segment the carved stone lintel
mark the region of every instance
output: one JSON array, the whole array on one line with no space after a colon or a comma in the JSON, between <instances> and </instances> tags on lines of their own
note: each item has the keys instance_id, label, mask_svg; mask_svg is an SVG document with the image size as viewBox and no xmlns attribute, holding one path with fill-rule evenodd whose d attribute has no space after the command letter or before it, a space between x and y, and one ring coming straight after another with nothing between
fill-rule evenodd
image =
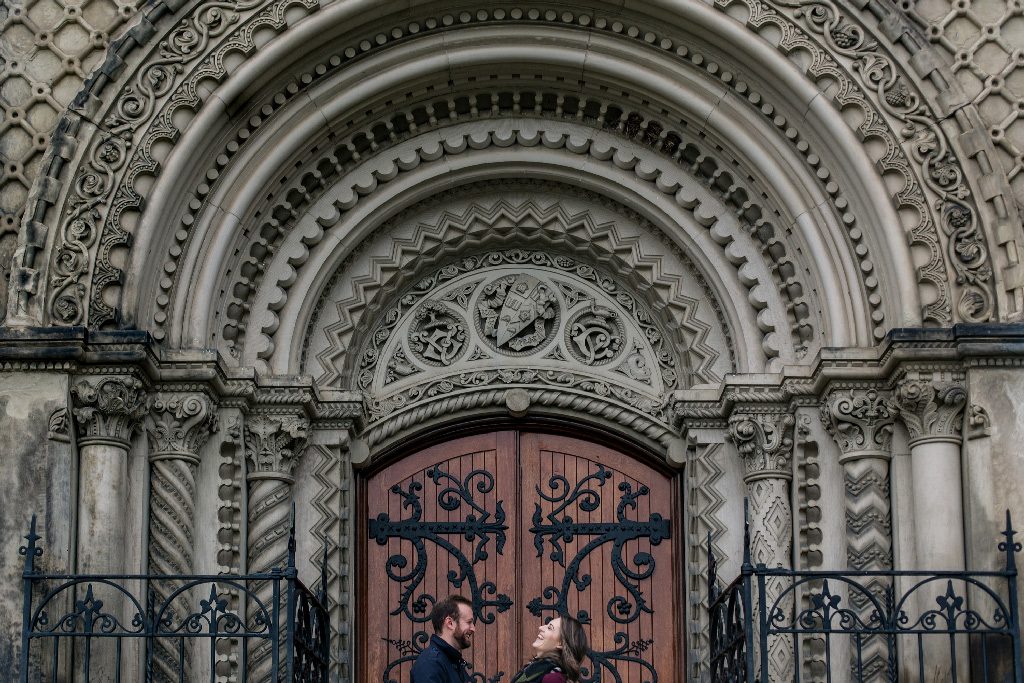
<instances>
[{"instance_id":1,"label":"carved stone lintel","mask_svg":"<svg viewBox=\"0 0 1024 683\"><path fill-rule=\"evenodd\" d=\"M80 444L105 443L125 448L129 445L132 434L140 427L142 420L148 412L149 401L140 380L133 377L109 377L96 380L81 380L70 389L74 404L73 414L81 429Z\"/></svg>"},{"instance_id":2,"label":"carved stone lintel","mask_svg":"<svg viewBox=\"0 0 1024 683\"><path fill-rule=\"evenodd\" d=\"M729 437L735 444L744 461L745 469L744 481L748 483L764 478L792 479L791 465L792 457L794 416L785 412L741 412L731 415L728 423Z\"/></svg>"},{"instance_id":3,"label":"carved stone lintel","mask_svg":"<svg viewBox=\"0 0 1024 683\"><path fill-rule=\"evenodd\" d=\"M151 451L151 458L179 457L198 460L199 452L212 433L218 429L218 419L214 405L208 397L201 394L159 393L153 398L151 414L152 421L147 430Z\"/></svg>"},{"instance_id":4,"label":"carved stone lintel","mask_svg":"<svg viewBox=\"0 0 1024 683\"><path fill-rule=\"evenodd\" d=\"M967 393L961 378L955 378L951 381L935 379L928 375L918 377L908 377L898 384L895 396L895 402L900 412L900 416L908 429L911 447L928 441L942 441L960 443L962 439L963 413L967 400Z\"/></svg>"},{"instance_id":5,"label":"carved stone lintel","mask_svg":"<svg viewBox=\"0 0 1024 683\"><path fill-rule=\"evenodd\" d=\"M893 428L898 411L890 396L872 389L837 391L829 395L821 409L821 419L827 431L833 436L841 451L840 463L863 458L879 458L888 460L891 456L891 445Z\"/></svg>"},{"instance_id":6,"label":"carved stone lintel","mask_svg":"<svg viewBox=\"0 0 1024 683\"><path fill-rule=\"evenodd\" d=\"M286 415L282 416L259 414L245 421L244 439L246 456L250 466L249 479L273 478L291 481L295 461L301 454L305 446L308 433L309 423L306 418L295 415Z\"/></svg>"}]
</instances>

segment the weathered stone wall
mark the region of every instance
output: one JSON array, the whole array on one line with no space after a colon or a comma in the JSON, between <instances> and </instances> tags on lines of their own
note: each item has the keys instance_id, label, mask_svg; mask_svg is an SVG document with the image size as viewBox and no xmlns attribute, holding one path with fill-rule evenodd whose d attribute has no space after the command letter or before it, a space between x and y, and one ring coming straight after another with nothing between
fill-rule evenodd
<instances>
[{"instance_id":1,"label":"weathered stone wall","mask_svg":"<svg viewBox=\"0 0 1024 683\"><path fill-rule=\"evenodd\" d=\"M18 654L20 650L22 589L20 581L24 559L19 553L33 513L38 514L38 533L45 550L37 565L45 571L62 572L70 570L74 497L73 474L73 448L67 429L68 386L66 376L54 373L6 372L0 374L0 517L0 602L7 617L0 626L0 671L16 671Z\"/></svg>"}]
</instances>

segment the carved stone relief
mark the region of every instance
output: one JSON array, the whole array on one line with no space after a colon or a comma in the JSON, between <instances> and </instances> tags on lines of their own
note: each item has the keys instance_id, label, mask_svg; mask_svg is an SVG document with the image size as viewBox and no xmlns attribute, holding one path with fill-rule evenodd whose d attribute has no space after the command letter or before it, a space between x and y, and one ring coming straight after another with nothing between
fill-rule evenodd
<instances>
[{"instance_id":1,"label":"carved stone relief","mask_svg":"<svg viewBox=\"0 0 1024 683\"><path fill-rule=\"evenodd\" d=\"M385 226L381 235L339 266L310 320L310 329L303 337L311 373L326 369L317 381L330 386L351 375L363 391L373 382L364 369L383 358L389 369L384 385L418 374L427 363L417 358L403 326L389 325L387 336L404 335L407 343L384 346L383 339L366 344L360 337L385 334L368 316L368 311L387 311L391 324L428 300L446 310L445 319L465 321L468 338L458 364L537 353L551 360L583 364L573 353L587 357L566 334L565 316L573 317L601 300L600 307L610 310L632 307L635 313L624 313L645 329L650 328L659 349L673 348L685 361L685 368L668 368L688 382L714 382L726 372L735 351L724 313L702 279L665 242L600 206L592 195L562 197L534 184L501 184L502 191L532 193L530 200L514 203L501 194L463 197L485 189L472 187L427 204ZM460 257L461 244L468 238L485 245L490 241L538 245L536 250L521 249L524 259L534 252L556 267L544 281L559 306L544 306L532 323L498 346L498 317L505 303L493 292L483 304L475 296L496 277L471 273L488 266L479 256ZM595 358L595 366L606 365L617 381L631 380L654 390L665 361L646 350L647 334L623 337L612 357ZM580 242L621 278L617 283L591 269L574 272L576 259L566 255L567 272L550 253L576 254ZM398 282L381 280L379 272L407 272L407 296ZM532 347L525 345L527 336L540 328L545 340ZM615 300L628 286L637 288L620 303ZM461 331L452 327L452 343L461 345ZM630 263L617 255L636 252ZM598 339L578 338L585 346ZM449 283L443 288L434 287L440 280ZM492 334L484 332L489 320ZM674 327L672 336L662 330Z\"/></svg>"},{"instance_id":2,"label":"carved stone relief","mask_svg":"<svg viewBox=\"0 0 1024 683\"><path fill-rule=\"evenodd\" d=\"M470 387L498 383L546 384L552 386L590 385L596 392L607 392L635 408L654 415L660 410L660 393L678 386L682 379L674 350L645 307L624 288L596 269L576 259L523 250L506 250L462 259L423 278L412 291L398 297L399 305L386 313L360 356L359 387L370 394L370 417L377 420L420 400ZM474 324L468 325L453 300L463 298ZM490 349L488 355L464 354L471 347ZM622 361L625 349L631 349L628 358ZM513 368L508 358L517 359Z\"/></svg>"}]
</instances>

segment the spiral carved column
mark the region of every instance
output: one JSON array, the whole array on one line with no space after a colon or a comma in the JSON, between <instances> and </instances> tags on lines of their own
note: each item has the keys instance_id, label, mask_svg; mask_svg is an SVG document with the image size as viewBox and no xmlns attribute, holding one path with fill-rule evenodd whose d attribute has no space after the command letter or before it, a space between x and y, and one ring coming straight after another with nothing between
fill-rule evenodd
<instances>
[{"instance_id":1,"label":"spiral carved column","mask_svg":"<svg viewBox=\"0 0 1024 683\"><path fill-rule=\"evenodd\" d=\"M789 412L768 410L746 411L735 411L729 419L729 435L744 461L744 476L750 508L750 549L752 563L778 568L792 568L792 512L789 488L792 477L793 428L795 420ZM769 641L767 655L770 681L790 681L794 678L791 636L774 636ZM766 604L770 609L786 588L786 582L770 577L766 583ZM792 596L776 605L789 615L793 608ZM753 618L755 624L761 623L755 598ZM759 651L754 655L759 662L761 655Z\"/></svg>"},{"instance_id":2,"label":"spiral carved column","mask_svg":"<svg viewBox=\"0 0 1024 683\"><path fill-rule=\"evenodd\" d=\"M861 571L892 569L892 550L889 465L892 435L897 410L889 395L872 389L852 389L833 392L827 399L821 411L822 422L840 448L844 477L847 538L847 561L850 569ZM853 662L861 661L864 681L887 681L894 662L889 661L889 648L881 637L870 637L863 640L860 658L853 652ZM884 605L887 583L875 577L864 585L871 595L853 591L849 597L851 604L858 612L863 623L868 624L875 610L870 595Z\"/></svg>"},{"instance_id":3,"label":"spiral carved column","mask_svg":"<svg viewBox=\"0 0 1024 683\"><path fill-rule=\"evenodd\" d=\"M285 566L287 562L294 466L304 450L309 424L305 418L293 415L267 415L259 414L246 421L244 435L245 451L248 464L248 565L250 573L260 573ZM270 668L270 643L252 651L249 667L249 681L264 681L268 679ZM256 593L260 601L268 610L272 609L272 586L268 583L256 587ZM250 612L250 626L257 627Z\"/></svg>"},{"instance_id":4,"label":"spiral carved column","mask_svg":"<svg viewBox=\"0 0 1024 683\"><path fill-rule=\"evenodd\" d=\"M151 574L174 575L194 573L194 547L196 484L196 471L200 461L199 452L217 426L217 418L213 404L205 395L163 393L154 397L151 414L152 422L147 431L150 445L150 528L149 565ZM167 639L159 639L154 654L154 676L156 681L177 682L179 665L189 679L189 654L186 649L185 661L179 662L176 645ZM162 617L170 630L176 628L195 606L182 594ZM156 580L152 585L158 608L164 605L175 586Z\"/></svg>"}]
</instances>

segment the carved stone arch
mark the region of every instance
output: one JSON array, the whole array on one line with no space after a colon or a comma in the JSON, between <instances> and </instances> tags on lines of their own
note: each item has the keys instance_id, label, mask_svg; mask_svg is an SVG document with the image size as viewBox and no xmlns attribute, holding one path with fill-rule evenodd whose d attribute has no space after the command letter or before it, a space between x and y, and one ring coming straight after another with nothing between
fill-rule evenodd
<instances>
[{"instance_id":1,"label":"carved stone arch","mask_svg":"<svg viewBox=\"0 0 1024 683\"><path fill-rule=\"evenodd\" d=\"M671 42L670 40L669 42Z\"/></svg>"},{"instance_id":2,"label":"carved stone arch","mask_svg":"<svg viewBox=\"0 0 1024 683\"><path fill-rule=\"evenodd\" d=\"M813 322L801 319L806 303L799 294L801 290L799 273L803 266L799 267L785 256L787 239L780 230L773 234L770 224L765 222L763 218L757 218L747 230L763 241L765 250L780 264L777 286L782 295L793 297L793 292L798 292L791 303L796 323L798 339L807 334L814 327ZM756 202L748 201L742 198L756 196L755 192L745 192L731 177L714 158L698 151L694 157L689 156L692 145L688 143L677 150L679 156L669 156L679 164L693 168L706 175L706 182L729 201L737 205L735 211L746 218L757 206ZM266 225L266 233L260 227L262 239L249 240L255 243L252 254L247 261L251 264L244 267L253 269L254 275L245 274L241 276L243 282L225 282L218 290L233 292L241 288L251 290L264 268L260 265L266 252L271 249L268 243L273 242L273 249L278 248L273 239L287 229L289 217L300 213L290 195L269 213L273 217ZM374 191L380 185L393 177L394 161L389 161L386 168L377 169L377 164L367 162L368 171L356 181L354 188L353 200L358 199L360 195ZM862 268L873 268L867 260L858 265L850 264L846 266L847 276L854 278L839 288L833 287L835 298L840 298L840 291L855 291L860 288L852 274ZM810 213L804 213L801 220L802 230L785 229L786 231L803 232L814 235L815 231L810 225L815 221ZM227 306L228 312L236 308L243 317L247 309L251 308L251 302L238 300ZM203 325L204 315L187 315L177 311L173 316L178 320L184 317ZM871 332L865 313L861 322L865 343L869 343ZM203 339L206 335L201 329L194 329L187 334L187 339ZM873 295L862 298L868 301L867 306L877 306L882 298L878 296ZM299 199L316 191L315 186L310 192L299 186L294 194ZM610 157L604 161L613 164L633 164L632 159L614 159ZM637 164L638 175L643 179L647 173L641 159ZM402 170L403 164L414 165L420 163L415 158L408 162L399 159L398 172ZM288 257L299 262L305 258L301 249ZM312 173L314 185L322 183L323 173ZM882 311L876 310L872 312L872 322L878 322L884 318L874 316ZM227 263L227 255L223 258L217 257L212 259L214 263ZM144 299L159 302L161 298L166 300L167 296L161 295ZM824 263L829 260L824 250L818 263ZM234 211L228 211L225 216L230 224ZM238 248L247 250L248 246L240 242ZM876 279L871 287L879 286ZM650 178L652 183L656 183L657 178ZM874 333L879 333L880 327L876 327ZM659 187L659 191L665 191L666 187ZM862 249L858 246L857 253L862 253ZM213 218L223 215L218 212ZM263 239L269 240L264 246ZM628 120L621 125L628 125ZM271 283L270 291L275 285ZM210 288L203 286L204 291Z\"/></svg>"},{"instance_id":3,"label":"carved stone arch","mask_svg":"<svg viewBox=\"0 0 1024 683\"><path fill-rule=\"evenodd\" d=\"M373 251L375 261L358 272L343 263L351 251L370 238L353 238L346 246L340 236L369 235L379 213L399 205L406 196L436 195L436 187L461 187L478 179L493 183L507 177L510 168L549 182L559 180L581 186L593 185L587 202L632 201L634 206L659 217L662 226L656 229L646 220L630 230L648 231L657 250L676 252L675 275L658 263L657 251L603 229L595 229L584 222L573 227L598 249L625 256L628 271L638 269L644 286L669 290L682 274L699 270L699 277L686 276L693 283L706 279L707 289L699 298L726 311L726 320L719 324L732 341L741 367L761 367L762 359L777 356L769 351L772 320L786 321L783 300L761 283L770 282L770 275L762 263L758 247L708 194L679 175L660 174L661 181L643 181L642 186L662 188L655 195L630 187L635 170L625 171L609 164L615 172L606 179L580 172L572 152L516 150L516 144L500 144L502 156L483 156L456 173L454 168L438 177L431 168L410 172L410 185L386 186L387 192L375 193L369 206L346 216L329 241L322 234L342 218L334 209L315 224L311 218L290 238L297 251L286 245L279 258L305 265L301 272L278 271L287 284L301 292L324 291L323 274L337 273L360 289L342 297L359 314L392 272L408 267L411 259L419 259L424 250L420 241L441 247L455 258L460 230L479 231L487 225L472 222L461 228L457 221L435 229L436 218L394 244L382 241ZM280 292L257 298L252 310L263 317L269 309L274 315L271 343L250 347L248 362L274 358L274 370L322 374L318 366L293 366L301 356L315 357L300 348L311 335L305 331L316 314L312 309L315 297L294 298ZM349 313L340 314L343 329L352 330L355 323ZM333 342L339 353L350 347L344 336ZM699 359L694 367L706 381L710 376ZM693 349L706 358L698 337ZM703 260L699 269L686 264L696 258ZM324 207L339 201L326 195ZM611 197L605 200L595 199L593 192ZM720 376L729 369L719 367L713 372ZM689 326L683 313L677 322ZM566 135L561 133L559 145L565 145ZM626 212L626 223L637 220ZM783 345L784 357L794 357ZM656 310L666 304L654 302ZM689 305L683 303L676 316ZM635 203L642 200L650 209ZM454 230L445 238L446 229Z\"/></svg>"}]
</instances>

